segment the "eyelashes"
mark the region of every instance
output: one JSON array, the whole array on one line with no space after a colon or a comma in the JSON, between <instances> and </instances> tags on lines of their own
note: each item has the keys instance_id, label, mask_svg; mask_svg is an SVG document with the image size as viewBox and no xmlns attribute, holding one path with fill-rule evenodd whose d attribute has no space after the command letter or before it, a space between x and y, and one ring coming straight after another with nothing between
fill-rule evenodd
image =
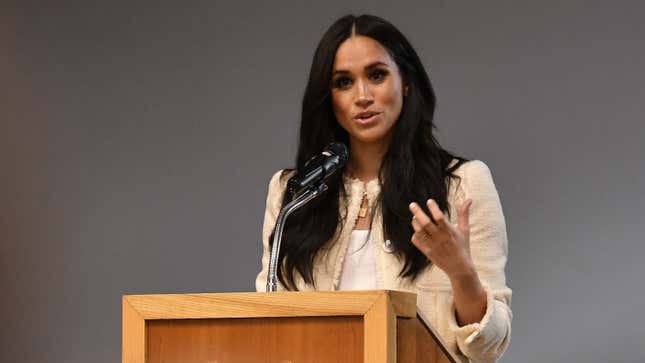
<instances>
[{"instance_id":1,"label":"eyelashes","mask_svg":"<svg viewBox=\"0 0 645 363\"><path fill-rule=\"evenodd\" d=\"M344 76L340 76L335 79L332 84L333 88L341 89L348 88L351 84L351 79L348 77Z\"/></svg>"},{"instance_id":2,"label":"eyelashes","mask_svg":"<svg viewBox=\"0 0 645 363\"><path fill-rule=\"evenodd\" d=\"M388 74L388 72L384 70L377 70L371 73L370 74L370 79L372 79L376 81L382 81Z\"/></svg>"},{"instance_id":3,"label":"eyelashes","mask_svg":"<svg viewBox=\"0 0 645 363\"><path fill-rule=\"evenodd\" d=\"M353 79L347 76L339 76L332 81L332 87L336 89L346 89L350 87L353 83ZM385 70L376 70L368 73L368 79L375 83L380 83L384 81L387 76L388 76L389 72Z\"/></svg>"}]
</instances>

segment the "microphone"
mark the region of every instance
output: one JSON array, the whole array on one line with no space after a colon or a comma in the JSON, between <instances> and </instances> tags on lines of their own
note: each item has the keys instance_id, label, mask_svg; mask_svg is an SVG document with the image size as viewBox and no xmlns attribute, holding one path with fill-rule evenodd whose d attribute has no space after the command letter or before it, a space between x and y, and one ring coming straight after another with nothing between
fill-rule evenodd
<instances>
[{"instance_id":1,"label":"microphone","mask_svg":"<svg viewBox=\"0 0 645 363\"><path fill-rule=\"evenodd\" d=\"M324 181L345 165L348 158L348 152L347 147L343 144L334 142L325 147L321 153L315 156L305 163L302 171L291 178L287 184L288 191L292 196L292 200L282 207L278 216L276 222L268 268L268 272L266 288L267 292L277 292L278 282L277 274L281 240L284 227L287 217L296 210L302 207L325 191L328 188Z\"/></svg>"},{"instance_id":2,"label":"microphone","mask_svg":"<svg viewBox=\"0 0 645 363\"><path fill-rule=\"evenodd\" d=\"M317 185L327 179L339 169L344 166L348 158L348 148L342 143L336 142L332 142L324 148L320 154L313 157L305 163L303 170L290 179L287 186L288 190L294 199L303 192L309 188Z\"/></svg>"}]
</instances>

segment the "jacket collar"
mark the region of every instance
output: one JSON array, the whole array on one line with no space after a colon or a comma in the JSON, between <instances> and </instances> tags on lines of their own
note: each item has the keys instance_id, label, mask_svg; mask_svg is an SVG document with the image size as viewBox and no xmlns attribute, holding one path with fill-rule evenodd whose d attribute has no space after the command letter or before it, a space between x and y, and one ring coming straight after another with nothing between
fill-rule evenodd
<instances>
[{"instance_id":1,"label":"jacket collar","mask_svg":"<svg viewBox=\"0 0 645 363\"><path fill-rule=\"evenodd\" d=\"M352 177L346 174L343 174L343 180L345 188L351 198L362 198L363 194L367 194L368 200L371 202L375 200L378 196L381 190L380 183L378 178L371 180L367 182L364 182L357 178Z\"/></svg>"}]
</instances>

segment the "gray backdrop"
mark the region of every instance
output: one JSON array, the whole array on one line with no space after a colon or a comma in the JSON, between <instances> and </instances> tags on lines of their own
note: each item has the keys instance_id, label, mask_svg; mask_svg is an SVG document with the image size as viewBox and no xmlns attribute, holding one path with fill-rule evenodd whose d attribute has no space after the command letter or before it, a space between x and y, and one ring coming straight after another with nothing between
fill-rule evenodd
<instances>
[{"instance_id":1,"label":"gray backdrop","mask_svg":"<svg viewBox=\"0 0 645 363\"><path fill-rule=\"evenodd\" d=\"M503 362L643 362L644 305L643 228L645 205L643 159L644 35L642 2L567 1L485 1L370 2L371 7L339 0L305 4L236 1L222 6L213 1L132 3L124 1L55 1L38 4L2 5L0 12L0 116L1 362L119 362L122 294L250 291L259 268L261 227L268 179L275 170L293 164L300 103L315 44L334 19L348 12L377 14L390 20L408 36L427 67L437 91L439 136L443 145L467 157L484 160L492 169L505 211L510 243L509 284L513 289L513 339Z\"/></svg>"}]
</instances>

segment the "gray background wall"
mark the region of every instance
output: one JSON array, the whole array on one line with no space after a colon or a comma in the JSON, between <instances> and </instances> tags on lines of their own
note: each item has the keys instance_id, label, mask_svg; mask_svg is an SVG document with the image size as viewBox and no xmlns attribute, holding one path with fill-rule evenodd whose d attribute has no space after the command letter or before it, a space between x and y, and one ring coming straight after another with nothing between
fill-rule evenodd
<instances>
[{"instance_id":1,"label":"gray background wall","mask_svg":"<svg viewBox=\"0 0 645 363\"><path fill-rule=\"evenodd\" d=\"M261 225L268 177L277 169L292 164L301 97L315 44L334 19L348 12L380 14L407 34L428 68L440 99L437 120L443 145L466 156L487 161L493 172L506 214L510 241L509 284L514 290L513 340L503 362L642 362L645 300L643 219L645 175L642 150L645 48L642 3L589 1L486 1L368 2L325 1L308 4L237 1L224 5L212 1L180 2L60 1L35 4L3 4L0 15L0 283L2 316L0 362L114 362L120 359L120 299L122 294L250 291L259 266Z\"/></svg>"}]
</instances>

